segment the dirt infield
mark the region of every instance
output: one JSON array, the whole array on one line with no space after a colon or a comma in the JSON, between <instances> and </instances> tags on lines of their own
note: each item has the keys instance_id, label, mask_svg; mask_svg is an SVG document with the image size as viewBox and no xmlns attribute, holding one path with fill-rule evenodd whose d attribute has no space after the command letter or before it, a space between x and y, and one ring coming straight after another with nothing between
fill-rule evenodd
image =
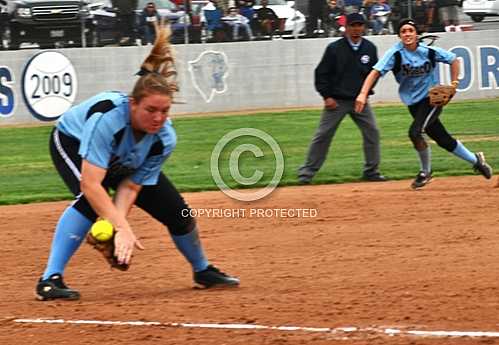
<instances>
[{"instance_id":1,"label":"dirt infield","mask_svg":"<svg viewBox=\"0 0 499 345\"><path fill-rule=\"evenodd\" d=\"M238 289L205 291L193 289L189 267L174 248L166 231L139 210L132 210L132 224L147 250L136 253L132 268L127 272L111 271L89 246L84 245L68 267L65 278L69 285L82 293L82 300L75 302L39 302L34 300L34 285L45 264L55 222L67 203L63 202L0 207L0 235L2 266L0 285L0 344L214 344L492 344L499 343L499 334L471 338L475 333L454 333L455 337L437 337L435 333L419 333L410 331L478 331L499 332L499 254L498 189L492 188L493 183L480 177L436 178L424 191L410 191L408 181L280 188L262 201L247 204L233 201L220 192L184 194L193 210L225 210L225 215L198 217L205 249L212 262L224 270L240 277L243 284ZM37 318L92 322L121 321L125 324L33 323ZM130 321L157 322L157 324L129 324ZM294 325L299 328L271 328Z\"/></svg>"}]
</instances>

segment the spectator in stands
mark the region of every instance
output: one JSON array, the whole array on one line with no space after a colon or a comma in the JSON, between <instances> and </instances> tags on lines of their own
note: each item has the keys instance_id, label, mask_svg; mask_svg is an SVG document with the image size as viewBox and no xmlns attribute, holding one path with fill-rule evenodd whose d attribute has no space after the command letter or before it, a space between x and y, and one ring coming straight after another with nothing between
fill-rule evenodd
<instances>
[{"instance_id":1,"label":"spectator in stands","mask_svg":"<svg viewBox=\"0 0 499 345\"><path fill-rule=\"evenodd\" d=\"M279 18L276 14L272 9L267 7L269 1L265 0L261 0L261 7L255 11L255 18L257 22L258 30L259 35L268 35L272 40L274 32L280 28Z\"/></svg>"},{"instance_id":2,"label":"spectator in stands","mask_svg":"<svg viewBox=\"0 0 499 345\"><path fill-rule=\"evenodd\" d=\"M399 23L402 18L413 18L417 24L418 28L418 32L429 32L433 20L432 13L432 8L434 5L434 0L411 0L410 2L412 5L409 12L408 1L406 0L387 0L387 2L390 6L392 11L389 20L394 31L399 27ZM436 15L434 19L438 20L438 15Z\"/></svg>"},{"instance_id":3,"label":"spectator in stands","mask_svg":"<svg viewBox=\"0 0 499 345\"><path fill-rule=\"evenodd\" d=\"M191 0L170 0L176 5L179 10L182 10L189 14L190 19L192 19L192 13Z\"/></svg>"},{"instance_id":4,"label":"spectator in stands","mask_svg":"<svg viewBox=\"0 0 499 345\"><path fill-rule=\"evenodd\" d=\"M435 2L439 17L441 22L444 26L446 31L455 31L454 25L455 26L459 25L458 14L458 10L459 0L435 0Z\"/></svg>"},{"instance_id":5,"label":"spectator in stands","mask_svg":"<svg viewBox=\"0 0 499 345\"><path fill-rule=\"evenodd\" d=\"M217 0L210 0L203 8L201 12L201 21L202 25L206 28L207 34L207 38L209 41L213 40L217 42L220 42L225 40L224 26L221 20L223 16L223 11L218 5Z\"/></svg>"},{"instance_id":6,"label":"spectator in stands","mask_svg":"<svg viewBox=\"0 0 499 345\"><path fill-rule=\"evenodd\" d=\"M240 14L247 18L249 20L249 24L253 32L257 29L256 24L255 15L255 11L253 7L255 3L254 0L238 0L237 5Z\"/></svg>"},{"instance_id":7,"label":"spectator in stands","mask_svg":"<svg viewBox=\"0 0 499 345\"><path fill-rule=\"evenodd\" d=\"M330 0L328 4L327 24L330 35L337 36L345 30L344 28L346 23L346 16L344 15L344 11L343 0Z\"/></svg>"},{"instance_id":8,"label":"spectator in stands","mask_svg":"<svg viewBox=\"0 0 499 345\"><path fill-rule=\"evenodd\" d=\"M439 17L438 12L437 5L435 1L436 0L428 0L426 4L427 8L427 12L428 32L440 32L445 30L445 28L442 24Z\"/></svg>"},{"instance_id":9,"label":"spectator in stands","mask_svg":"<svg viewBox=\"0 0 499 345\"><path fill-rule=\"evenodd\" d=\"M363 0L362 9L363 7L363 12L367 18L368 19L369 19L372 6L376 4L378 2L375 0Z\"/></svg>"},{"instance_id":10,"label":"spectator in stands","mask_svg":"<svg viewBox=\"0 0 499 345\"><path fill-rule=\"evenodd\" d=\"M117 8L118 12L119 20L121 24L121 29L120 31L121 35L120 44L127 45L132 44L135 40L135 22L136 24L135 10L137 7L137 0L112 0L113 7Z\"/></svg>"},{"instance_id":11,"label":"spectator in stands","mask_svg":"<svg viewBox=\"0 0 499 345\"><path fill-rule=\"evenodd\" d=\"M361 0L345 0L344 2L345 14L347 15L353 13L358 13L360 10L363 4L363 1Z\"/></svg>"},{"instance_id":12,"label":"spectator in stands","mask_svg":"<svg viewBox=\"0 0 499 345\"><path fill-rule=\"evenodd\" d=\"M255 11L253 8L254 4L255 4L253 0L240 0L237 2L237 6L239 10L239 13L244 16L250 20L250 22L254 19Z\"/></svg>"},{"instance_id":13,"label":"spectator in stands","mask_svg":"<svg viewBox=\"0 0 499 345\"><path fill-rule=\"evenodd\" d=\"M222 21L228 25L232 32L232 40L236 41L240 39L239 32L241 28L246 32L246 36L249 40L253 40L253 34L249 23L250 23L249 19L239 13L238 7L232 7L229 10L228 16L222 17Z\"/></svg>"},{"instance_id":14,"label":"spectator in stands","mask_svg":"<svg viewBox=\"0 0 499 345\"><path fill-rule=\"evenodd\" d=\"M343 14L344 12L344 1L342 0L330 0L328 3L328 11L329 13L334 12Z\"/></svg>"},{"instance_id":15,"label":"spectator in stands","mask_svg":"<svg viewBox=\"0 0 499 345\"><path fill-rule=\"evenodd\" d=\"M234 4L234 0L218 0L217 3L219 8L221 8L224 14L228 13L229 9L232 5L230 4Z\"/></svg>"},{"instance_id":16,"label":"spectator in stands","mask_svg":"<svg viewBox=\"0 0 499 345\"><path fill-rule=\"evenodd\" d=\"M385 26L388 22L388 18L391 12L391 8L386 2L386 0L377 0L377 2L371 7L370 12L370 22L374 35L384 34Z\"/></svg>"},{"instance_id":17,"label":"spectator in stands","mask_svg":"<svg viewBox=\"0 0 499 345\"><path fill-rule=\"evenodd\" d=\"M388 0L388 4L390 5L392 11L390 17L389 16L389 21L391 24L392 30L394 31L399 27L399 23L401 19L401 18L405 18L402 16L400 2L397 0Z\"/></svg>"},{"instance_id":18,"label":"spectator in stands","mask_svg":"<svg viewBox=\"0 0 499 345\"><path fill-rule=\"evenodd\" d=\"M142 36L142 44L153 44L155 40L156 34L156 27L160 20L160 16L157 10L154 2L149 2L146 6L142 11L140 19L140 23L139 30Z\"/></svg>"},{"instance_id":19,"label":"spectator in stands","mask_svg":"<svg viewBox=\"0 0 499 345\"><path fill-rule=\"evenodd\" d=\"M325 24L327 16L326 16L328 4L327 4L326 0L309 0L309 10L308 8L309 15L307 19L307 34L310 38L318 35L324 32L323 24Z\"/></svg>"},{"instance_id":20,"label":"spectator in stands","mask_svg":"<svg viewBox=\"0 0 499 345\"><path fill-rule=\"evenodd\" d=\"M428 13L429 9L425 1L421 0L415 0L414 6L413 9L413 18L415 21L417 25L418 32L421 33L427 32L430 23Z\"/></svg>"}]
</instances>

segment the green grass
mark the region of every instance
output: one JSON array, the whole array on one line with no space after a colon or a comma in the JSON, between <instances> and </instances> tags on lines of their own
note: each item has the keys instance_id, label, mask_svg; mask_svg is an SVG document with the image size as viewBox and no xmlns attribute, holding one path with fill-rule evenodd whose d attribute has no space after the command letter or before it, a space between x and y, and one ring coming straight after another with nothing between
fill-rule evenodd
<instances>
[{"instance_id":1,"label":"green grass","mask_svg":"<svg viewBox=\"0 0 499 345\"><path fill-rule=\"evenodd\" d=\"M174 121L178 136L178 146L163 169L180 191L217 190L210 171L210 158L213 149L220 138L232 130L243 128L255 128L267 132L278 142L284 156L285 168L280 185L296 185L296 169L302 164L312 136L317 126L321 110L312 110L233 116L205 117L178 119ZM0 204L11 204L68 199L72 197L52 166L48 151L48 138L52 126L18 128L10 127L0 127ZM442 119L448 130L472 150L485 152L489 163L493 166L499 166L499 156L496 151L499 138L499 98L483 101L455 102L446 107ZM402 106L379 106L375 108L381 133L382 155L381 172L392 179L412 178L419 169L418 160L407 136L410 118L406 108ZM363 165L362 142L359 130L348 116L336 134L326 163L315 178L313 183L341 183L359 180ZM275 162L270 147L259 139L244 137L230 142L222 152L219 166L225 181L232 187L245 188L230 177L228 163L231 150L241 143L254 144L263 150L264 156L258 158L247 152L240 155L239 166L242 176L249 177L258 169L265 174L256 186L265 186L273 175ZM466 175L474 173L468 164L432 144L433 152L433 168L436 176Z\"/></svg>"}]
</instances>

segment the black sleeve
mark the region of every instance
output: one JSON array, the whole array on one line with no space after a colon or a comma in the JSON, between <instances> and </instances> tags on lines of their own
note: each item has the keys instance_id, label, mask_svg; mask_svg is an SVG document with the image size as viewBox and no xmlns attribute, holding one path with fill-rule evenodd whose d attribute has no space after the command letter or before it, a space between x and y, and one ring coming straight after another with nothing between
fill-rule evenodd
<instances>
[{"instance_id":1,"label":"black sleeve","mask_svg":"<svg viewBox=\"0 0 499 345\"><path fill-rule=\"evenodd\" d=\"M335 50L333 46L329 45L324 53L323 57L318 65L315 70L315 89L324 99L331 96L331 85L332 79L336 70L335 66L336 64L336 57Z\"/></svg>"},{"instance_id":2,"label":"black sleeve","mask_svg":"<svg viewBox=\"0 0 499 345\"><path fill-rule=\"evenodd\" d=\"M260 21L261 20L262 20L261 16L261 12L260 9L256 9L258 10L255 10L255 19Z\"/></svg>"}]
</instances>

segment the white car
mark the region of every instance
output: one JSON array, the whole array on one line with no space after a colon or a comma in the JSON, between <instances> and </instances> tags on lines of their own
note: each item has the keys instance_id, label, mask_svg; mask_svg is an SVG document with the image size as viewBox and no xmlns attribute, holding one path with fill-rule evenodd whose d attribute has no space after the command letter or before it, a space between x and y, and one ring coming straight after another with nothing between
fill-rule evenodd
<instances>
[{"instance_id":1,"label":"white car","mask_svg":"<svg viewBox=\"0 0 499 345\"><path fill-rule=\"evenodd\" d=\"M499 16L499 0L464 0L462 7L464 13L471 17L474 22L479 22L483 20L485 16Z\"/></svg>"},{"instance_id":2,"label":"white car","mask_svg":"<svg viewBox=\"0 0 499 345\"><path fill-rule=\"evenodd\" d=\"M283 37L291 37L302 36L305 34L306 20L305 16L301 12L290 6L286 0L268 0L268 4L267 7L273 10L280 19L285 19L284 30ZM261 8L261 0L256 0L254 8L255 10Z\"/></svg>"}]
</instances>

